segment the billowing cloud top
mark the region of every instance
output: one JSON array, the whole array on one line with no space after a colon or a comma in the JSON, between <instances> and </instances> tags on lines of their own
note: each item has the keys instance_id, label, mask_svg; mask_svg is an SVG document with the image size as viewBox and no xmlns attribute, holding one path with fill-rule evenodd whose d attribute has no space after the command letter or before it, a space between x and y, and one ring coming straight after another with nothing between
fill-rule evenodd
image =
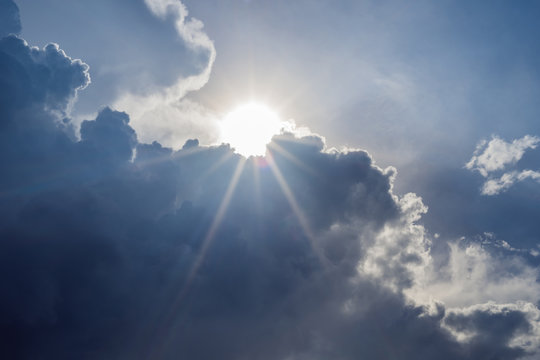
<instances>
[{"instance_id":1,"label":"billowing cloud top","mask_svg":"<svg viewBox=\"0 0 540 360\"><path fill-rule=\"evenodd\" d=\"M498 263L485 249L456 245L453 250L459 260L464 251L473 280L491 290L489 300L482 291L460 299L471 284L463 280L457 260L441 270L433 262L425 229L416 223L427 209L414 193L399 198L391 191L396 170L378 168L366 151L328 151L322 138L314 135L299 138L287 133L274 138L265 157L246 159L233 153L229 146L203 147L193 139L177 152L156 142L149 144L139 142L126 114L105 107L94 120L83 121L78 140L65 116L70 103L89 82L88 67L80 61L71 59L54 44L41 49L29 47L22 39L12 36L0 40L0 284L0 327L3 356L10 359L292 359L515 359L535 356L540 340L540 312L533 302L538 301L537 271L513 257L497 279L487 269Z\"/></svg>"},{"instance_id":2,"label":"billowing cloud top","mask_svg":"<svg viewBox=\"0 0 540 360\"><path fill-rule=\"evenodd\" d=\"M64 112L76 95L77 91L84 88L90 81L87 65L78 60L74 60L66 56L64 52L55 44L49 44L43 50L29 47L24 40L14 36L8 36L0 40L0 45L2 49L1 68L4 88L2 89L4 97L2 103L4 112L14 108L35 104L44 106L48 109Z\"/></svg>"}]
</instances>

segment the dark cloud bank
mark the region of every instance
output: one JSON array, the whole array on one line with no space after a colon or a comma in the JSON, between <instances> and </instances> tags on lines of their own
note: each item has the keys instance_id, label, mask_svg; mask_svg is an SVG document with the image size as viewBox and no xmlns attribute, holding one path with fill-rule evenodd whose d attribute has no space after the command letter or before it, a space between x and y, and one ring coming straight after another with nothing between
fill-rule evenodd
<instances>
[{"instance_id":1,"label":"dark cloud bank","mask_svg":"<svg viewBox=\"0 0 540 360\"><path fill-rule=\"evenodd\" d=\"M41 49L32 48L15 35L0 39L0 354L3 359L447 359L515 359L532 354L530 347L514 341L518 336L531 334L534 325L521 307L480 307L450 312L440 303L432 309L409 302L403 292L414 285L414 269L424 265L425 254L418 249L414 223L424 208L415 197L396 198L390 190L394 171L378 169L365 151L343 153L323 151L323 141L316 136L299 138L287 134L275 138L270 146L272 156L244 161L227 146L202 147L192 140L177 152L157 144L140 144L126 114L103 108L95 120L83 122L78 140L65 114L78 91L89 83L88 66L67 56L54 44ZM21 25L4 11L8 26L0 34L16 33ZM224 213L223 202L235 173L241 174ZM391 244L377 240L392 230L399 234ZM18 10L11 1L0 1L0 9ZM465 340L454 337L457 332L470 334Z\"/></svg>"}]
</instances>

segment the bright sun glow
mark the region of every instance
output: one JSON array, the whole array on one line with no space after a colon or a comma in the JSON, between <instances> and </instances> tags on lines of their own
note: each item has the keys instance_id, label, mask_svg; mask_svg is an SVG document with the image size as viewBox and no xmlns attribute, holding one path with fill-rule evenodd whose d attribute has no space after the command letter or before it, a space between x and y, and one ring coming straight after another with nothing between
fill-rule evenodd
<instances>
[{"instance_id":1,"label":"bright sun glow","mask_svg":"<svg viewBox=\"0 0 540 360\"><path fill-rule=\"evenodd\" d=\"M240 106L225 116L220 125L221 129L221 142L230 144L234 148L237 153L247 157L252 156L264 155L266 150L266 146L271 140L274 135L279 134L284 124L279 118L277 114L264 105L256 103L251 103Z\"/></svg>"}]
</instances>

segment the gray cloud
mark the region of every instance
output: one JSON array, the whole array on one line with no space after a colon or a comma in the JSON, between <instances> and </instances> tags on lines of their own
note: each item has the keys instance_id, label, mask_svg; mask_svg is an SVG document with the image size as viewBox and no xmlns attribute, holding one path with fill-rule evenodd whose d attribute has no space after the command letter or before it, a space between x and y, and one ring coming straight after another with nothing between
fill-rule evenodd
<instances>
[{"instance_id":1,"label":"gray cloud","mask_svg":"<svg viewBox=\"0 0 540 360\"><path fill-rule=\"evenodd\" d=\"M462 310L449 312L444 321L445 325L459 336L468 338L471 351L474 357L497 359L504 359L520 357L534 358L525 352L523 348L529 348L536 350L540 344L538 340L538 319L540 315L539 309L526 303L504 304L487 303L482 305L472 306ZM532 325L530 319L533 319Z\"/></svg>"},{"instance_id":2,"label":"gray cloud","mask_svg":"<svg viewBox=\"0 0 540 360\"><path fill-rule=\"evenodd\" d=\"M414 193L399 197L392 192L395 168L379 169L366 151L327 151L321 137L283 134L274 138L265 157L245 159L235 154L228 145L205 147L192 138L177 152L158 143L140 143L127 114L104 108L95 119L82 122L80 138L75 140L66 111L80 89L90 82L86 64L68 57L54 44L41 51L12 36L0 40L0 79L0 103L8 105L0 108L0 164L0 280L4 296L0 298L0 342L4 356L11 359L175 359L179 357L205 359L355 359L361 356L373 359L516 359L535 354L530 339L538 338L538 308L530 302L491 304L478 297L459 305L423 301L431 292L423 286L424 276L440 281L438 268L432 266L429 237L418 221L428 209Z\"/></svg>"},{"instance_id":3,"label":"gray cloud","mask_svg":"<svg viewBox=\"0 0 540 360\"><path fill-rule=\"evenodd\" d=\"M12 35L0 39L2 70L2 104L5 111L34 104L45 106L47 110L58 111L64 115L79 90L85 88L90 82L88 66L79 60L70 59L56 44L50 44L42 49L31 47L23 40Z\"/></svg>"}]
</instances>

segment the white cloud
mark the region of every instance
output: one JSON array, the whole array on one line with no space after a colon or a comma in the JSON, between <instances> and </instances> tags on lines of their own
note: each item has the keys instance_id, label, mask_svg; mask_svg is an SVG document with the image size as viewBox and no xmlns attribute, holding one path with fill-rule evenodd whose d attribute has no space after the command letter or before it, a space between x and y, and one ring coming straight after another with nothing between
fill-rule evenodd
<instances>
[{"instance_id":1,"label":"white cloud","mask_svg":"<svg viewBox=\"0 0 540 360\"><path fill-rule=\"evenodd\" d=\"M511 143L507 142L496 136L495 136L488 142L484 140L478 144L473 156L469 162L465 165L468 170L477 170L482 176L487 177L492 171L502 170L508 165L517 163L522 157L526 150L531 149L535 149L540 141L539 137L527 135L522 138L513 140Z\"/></svg>"},{"instance_id":2,"label":"white cloud","mask_svg":"<svg viewBox=\"0 0 540 360\"><path fill-rule=\"evenodd\" d=\"M410 304L424 308L424 316L441 317L443 326L473 354L480 354L482 347L506 343L513 349L522 349L534 357L540 344L540 311L536 305L540 298L539 269L527 264L521 255L523 251L513 248L504 241L495 241L493 234L486 234L487 241L467 243L460 241L449 243L448 261L441 267L430 250L431 242L424 227L417 222L427 210L419 197L413 194L409 194L398 200L402 213L398 221L389 223L375 234L375 239L358 265L359 275L371 277L394 291L405 295ZM503 255L497 255L482 245L493 243L502 246L508 252ZM353 310L352 303L344 303L345 314ZM498 328L492 331L494 323L506 332L501 335Z\"/></svg>"},{"instance_id":3,"label":"white cloud","mask_svg":"<svg viewBox=\"0 0 540 360\"><path fill-rule=\"evenodd\" d=\"M424 281L419 281L419 287L412 289L409 294L419 303L428 303L432 298L443 302L448 306L454 308L465 307L492 301L499 303L507 303L519 301L536 302L540 297L540 284L536 280L540 274L538 270L526 264L520 256L507 256L503 258L496 257L483 248L480 244L474 243L464 246L459 243L451 243L448 264L440 269L426 269Z\"/></svg>"},{"instance_id":4,"label":"white cloud","mask_svg":"<svg viewBox=\"0 0 540 360\"><path fill-rule=\"evenodd\" d=\"M412 305L424 308L424 317L441 317L443 325L455 339L470 351L473 357L482 353L483 346L491 347L506 344L511 348L527 351L524 359L532 359L540 345L540 311L536 305L540 297L539 269L527 264L518 251L505 242L499 242L503 248L514 253L499 256L489 251L479 242L465 244L460 241L449 244L449 257L445 266L438 266L430 249L431 243L423 226L416 223L427 210L420 198L413 194L409 194L398 200L403 216L396 222L390 223L375 234L375 240L368 249L358 268L360 276L368 276L398 293L402 293ZM344 304L344 312L349 314L355 309L351 301ZM489 240L486 244L493 240L493 234L487 234ZM493 330L494 323L498 328Z\"/></svg>"},{"instance_id":5,"label":"white cloud","mask_svg":"<svg viewBox=\"0 0 540 360\"><path fill-rule=\"evenodd\" d=\"M520 172L514 171L503 174L501 177L487 180L484 184L482 188L482 195L496 195L508 189L517 182L519 182L527 179L531 179L540 182L540 172L531 170L524 170Z\"/></svg>"},{"instance_id":6,"label":"white cloud","mask_svg":"<svg viewBox=\"0 0 540 360\"><path fill-rule=\"evenodd\" d=\"M391 288L396 291L413 287L426 266L430 265L431 259L429 252L431 243L425 235L425 227L416 223L427 210L420 197L412 193L408 193L398 200L399 205L403 215L399 220L388 224L375 235L375 242L368 250L365 258L358 268L361 273L381 279Z\"/></svg>"},{"instance_id":7,"label":"white cloud","mask_svg":"<svg viewBox=\"0 0 540 360\"><path fill-rule=\"evenodd\" d=\"M502 304L524 301L534 303L540 299L540 283L536 281L540 276L540 270L527 264L522 255L526 250L515 249L506 242L494 239L494 234L486 233L483 241L467 243L461 240L449 243L448 260L441 267L431 251L431 241L424 226L417 223L428 209L416 194L407 194L401 198L397 199L402 215L397 221L387 223L384 227L375 233L368 233L363 236L374 237L358 267L359 273L379 280L394 291L403 292L413 304L428 306L436 302L441 303L450 308L463 308L492 301ZM508 252L503 256L499 256L488 250L488 245L504 248Z\"/></svg>"},{"instance_id":8,"label":"white cloud","mask_svg":"<svg viewBox=\"0 0 540 360\"><path fill-rule=\"evenodd\" d=\"M540 142L540 138L536 136L527 135L522 138L513 140L511 143L505 141L495 136L488 142L484 140L479 143L471 159L465 166L469 170L475 170L488 179L484 183L481 190L482 195L496 195L507 190L516 183L527 179L531 179L540 182L540 172L528 169L520 171L508 171L497 177L493 176L492 172L504 170L509 165L513 165L517 163L528 149L535 149Z\"/></svg>"},{"instance_id":9,"label":"white cloud","mask_svg":"<svg viewBox=\"0 0 540 360\"><path fill-rule=\"evenodd\" d=\"M130 113L131 124L137 131L142 141L147 142L159 140L162 144L176 148L180 147L188 137L200 137L202 141L207 137L212 140L217 135L214 123L214 117L199 105L192 102L179 102L184 97L190 92L199 90L208 82L216 56L216 52L213 42L203 30L204 25L200 20L190 17L184 4L178 0L145 0L146 5L155 16L164 19L170 16L174 18L177 34L187 47L193 51L207 56L207 61L202 70L197 74L178 79L174 85L146 95L130 93L125 94L115 101L113 107ZM195 128L205 129L203 131L190 131ZM195 124L192 119L196 119L199 124Z\"/></svg>"}]
</instances>

